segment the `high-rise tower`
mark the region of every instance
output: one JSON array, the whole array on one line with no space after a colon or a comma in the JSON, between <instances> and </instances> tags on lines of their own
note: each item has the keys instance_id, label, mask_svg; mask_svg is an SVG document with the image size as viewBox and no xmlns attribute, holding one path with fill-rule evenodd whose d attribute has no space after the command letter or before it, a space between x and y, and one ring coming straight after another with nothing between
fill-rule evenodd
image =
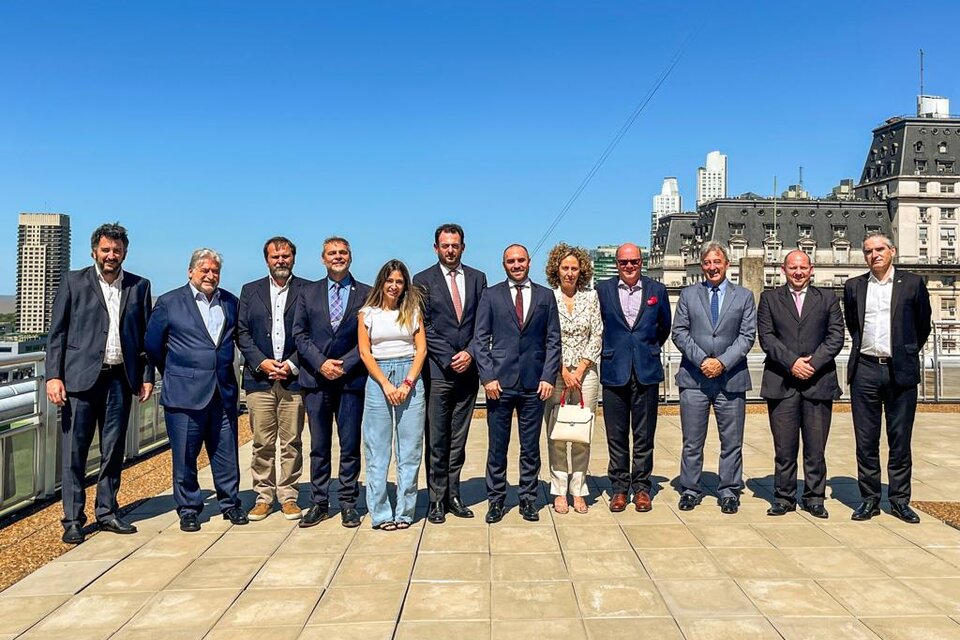
<instances>
[{"instance_id":1,"label":"high-rise tower","mask_svg":"<svg viewBox=\"0 0 960 640\"><path fill-rule=\"evenodd\" d=\"M656 232L658 223L663 216L670 215L681 212L682 208L682 200L679 191L677 178L673 177L666 177L663 181L660 194L653 196L653 207L651 219L651 227L650 234L651 240L649 246L652 247Z\"/></svg>"},{"instance_id":2,"label":"high-rise tower","mask_svg":"<svg viewBox=\"0 0 960 640\"><path fill-rule=\"evenodd\" d=\"M21 333L48 333L54 298L62 278L70 268L70 228L68 215L53 213L20 213L18 223L16 312L17 330Z\"/></svg>"},{"instance_id":3,"label":"high-rise tower","mask_svg":"<svg viewBox=\"0 0 960 640\"><path fill-rule=\"evenodd\" d=\"M696 204L698 208L710 200L727 197L727 156L717 151L710 151L706 157L706 166L697 168L697 200Z\"/></svg>"}]
</instances>

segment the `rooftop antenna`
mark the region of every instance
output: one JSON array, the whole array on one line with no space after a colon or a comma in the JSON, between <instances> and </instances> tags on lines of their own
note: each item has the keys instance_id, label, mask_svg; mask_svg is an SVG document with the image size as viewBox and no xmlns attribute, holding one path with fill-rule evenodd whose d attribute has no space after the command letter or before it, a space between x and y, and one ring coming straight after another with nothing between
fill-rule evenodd
<instances>
[{"instance_id":1,"label":"rooftop antenna","mask_svg":"<svg viewBox=\"0 0 960 640\"><path fill-rule=\"evenodd\" d=\"M924 94L924 52L922 48L919 51L920 75L920 95L923 96Z\"/></svg>"},{"instance_id":2,"label":"rooftop antenna","mask_svg":"<svg viewBox=\"0 0 960 640\"><path fill-rule=\"evenodd\" d=\"M775 174L773 184L773 233L774 245L778 240L778 231L777 208L777 177Z\"/></svg>"}]
</instances>

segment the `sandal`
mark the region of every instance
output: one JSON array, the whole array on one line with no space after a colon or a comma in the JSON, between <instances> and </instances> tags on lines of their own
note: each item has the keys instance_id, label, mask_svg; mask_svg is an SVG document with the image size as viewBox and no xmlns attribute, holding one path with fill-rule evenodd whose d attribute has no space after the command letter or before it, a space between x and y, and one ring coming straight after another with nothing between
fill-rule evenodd
<instances>
[{"instance_id":1,"label":"sandal","mask_svg":"<svg viewBox=\"0 0 960 640\"><path fill-rule=\"evenodd\" d=\"M377 525L373 525L373 530L388 531L394 531L398 529L397 523L390 521L386 521Z\"/></svg>"},{"instance_id":2,"label":"sandal","mask_svg":"<svg viewBox=\"0 0 960 640\"><path fill-rule=\"evenodd\" d=\"M566 496L556 496L554 503L554 511L559 514L565 514L569 512L569 505Z\"/></svg>"},{"instance_id":3,"label":"sandal","mask_svg":"<svg viewBox=\"0 0 960 640\"><path fill-rule=\"evenodd\" d=\"M574 497L574 501L573 508L576 513L581 514L586 514L588 511L588 506L583 498L584 497Z\"/></svg>"},{"instance_id":4,"label":"sandal","mask_svg":"<svg viewBox=\"0 0 960 640\"><path fill-rule=\"evenodd\" d=\"M399 521L395 523L395 528L398 530L405 530L409 528L410 528L411 524L409 522L403 521Z\"/></svg>"}]
</instances>

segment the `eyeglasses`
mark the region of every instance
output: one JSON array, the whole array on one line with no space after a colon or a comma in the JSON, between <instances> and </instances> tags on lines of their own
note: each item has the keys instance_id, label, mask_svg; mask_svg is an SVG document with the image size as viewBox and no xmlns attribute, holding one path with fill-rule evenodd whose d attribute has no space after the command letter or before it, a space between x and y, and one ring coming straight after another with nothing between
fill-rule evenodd
<instances>
[{"instance_id":1,"label":"eyeglasses","mask_svg":"<svg viewBox=\"0 0 960 640\"><path fill-rule=\"evenodd\" d=\"M618 259L617 264L622 267L631 266L640 266L641 262L641 259Z\"/></svg>"}]
</instances>

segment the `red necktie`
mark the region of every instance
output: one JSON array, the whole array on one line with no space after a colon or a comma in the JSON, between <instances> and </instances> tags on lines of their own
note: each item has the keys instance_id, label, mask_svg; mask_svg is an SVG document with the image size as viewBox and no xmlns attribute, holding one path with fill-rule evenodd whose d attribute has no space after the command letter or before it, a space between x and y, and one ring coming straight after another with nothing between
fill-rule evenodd
<instances>
[{"instance_id":1,"label":"red necktie","mask_svg":"<svg viewBox=\"0 0 960 640\"><path fill-rule=\"evenodd\" d=\"M449 272L452 298L454 309L459 323L462 319L463 310L456 278L457 272L453 270Z\"/></svg>"},{"instance_id":2,"label":"red necktie","mask_svg":"<svg viewBox=\"0 0 960 640\"><path fill-rule=\"evenodd\" d=\"M524 318L523 307L523 300L522 295L523 285L515 285L516 290L515 303L515 309L518 325L522 327Z\"/></svg>"}]
</instances>

